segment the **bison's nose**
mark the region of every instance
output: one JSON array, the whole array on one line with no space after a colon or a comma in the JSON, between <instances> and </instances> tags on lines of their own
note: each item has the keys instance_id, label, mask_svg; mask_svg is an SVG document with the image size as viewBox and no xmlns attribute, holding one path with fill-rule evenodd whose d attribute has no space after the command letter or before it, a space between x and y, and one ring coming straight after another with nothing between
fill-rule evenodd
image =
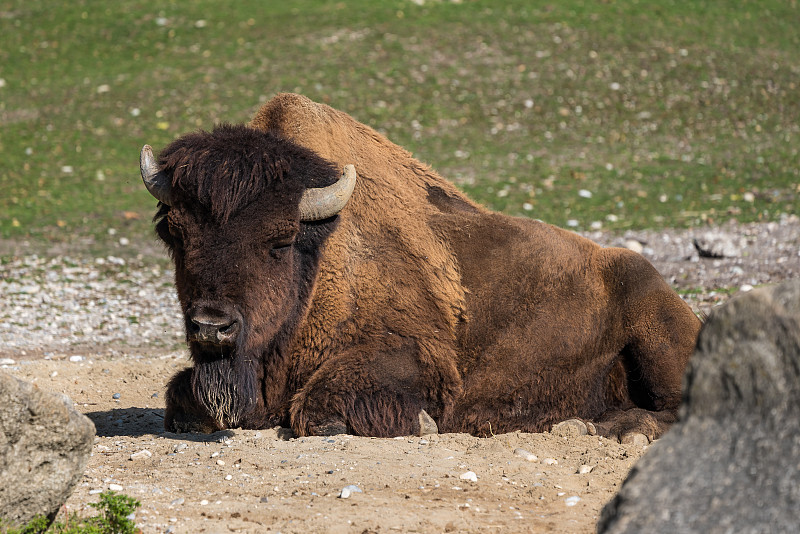
<instances>
[{"instance_id":1,"label":"bison's nose","mask_svg":"<svg viewBox=\"0 0 800 534\"><path fill-rule=\"evenodd\" d=\"M239 320L227 314L219 313L210 313L206 311L197 311L189 315L189 340L205 343L220 345L231 345L235 343L241 329Z\"/></svg>"}]
</instances>

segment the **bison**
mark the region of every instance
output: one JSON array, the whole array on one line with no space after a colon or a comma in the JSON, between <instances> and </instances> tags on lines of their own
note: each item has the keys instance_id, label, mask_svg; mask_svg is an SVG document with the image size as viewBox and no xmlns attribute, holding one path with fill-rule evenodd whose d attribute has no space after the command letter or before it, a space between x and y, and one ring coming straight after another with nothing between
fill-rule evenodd
<instances>
[{"instance_id":1,"label":"bison","mask_svg":"<svg viewBox=\"0 0 800 534\"><path fill-rule=\"evenodd\" d=\"M338 111L298 95L279 94L263 106L248 125L224 125L178 138L155 157L147 144L140 153L141 173L147 189L159 202L154 220L156 232L171 254L192 364L172 377L166 389L165 429L176 432L290 426L296 435L354 434L383 437L420 433L433 420L441 432L466 432L481 436L514 430L540 432L569 417L594 422L600 434L621 439L640 432L655 440L674 420L681 396L682 375L699 331L700 321L643 256L624 249L604 248L578 235L538 221L493 213L470 200L449 182L371 128Z\"/></svg>"}]
</instances>

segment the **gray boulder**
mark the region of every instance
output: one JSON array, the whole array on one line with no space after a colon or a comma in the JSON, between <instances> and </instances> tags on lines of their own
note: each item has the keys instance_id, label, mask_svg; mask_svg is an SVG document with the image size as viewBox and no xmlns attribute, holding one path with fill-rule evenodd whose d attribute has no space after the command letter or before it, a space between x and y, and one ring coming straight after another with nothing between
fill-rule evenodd
<instances>
[{"instance_id":1,"label":"gray boulder","mask_svg":"<svg viewBox=\"0 0 800 534\"><path fill-rule=\"evenodd\" d=\"M80 479L85 469L94 440L95 428L91 420L76 411L71 400L63 395L44 392L34 385L15 378L0 371L0 482L0 517L12 525L23 525L39 514L53 519Z\"/></svg>"},{"instance_id":2,"label":"gray boulder","mask_svg":"<svg viewBox=\"0 0 800 534\"><path fill-rule=\"evenodd\" d=\"M684 379L684 397L679 420L634 467L615 498L603 509L598 526L599 533L632 533L645 532L764 533L797 532L800 527L800 279L760 289L732 299L709 317L699 337L697 347Z\"/></svg>"}]
</instances>

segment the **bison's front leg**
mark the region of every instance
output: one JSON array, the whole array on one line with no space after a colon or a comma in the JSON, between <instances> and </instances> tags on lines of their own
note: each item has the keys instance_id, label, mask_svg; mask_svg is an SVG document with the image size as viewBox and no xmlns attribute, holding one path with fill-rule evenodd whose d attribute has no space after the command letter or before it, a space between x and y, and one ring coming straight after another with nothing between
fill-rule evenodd
<instances>
[{"instance_id":1,"label":"bison's front leg","mask_svg":"<svg viewBox=\"0 0 800 534\"><path fill-rule=\"evenodd\" d=\"M293 431L298 435L329 435L341 433L380 437L420 434L434 428L427 413L437 418L452 405L452 400L460 390L460 383L455 374L455 369L444 369L420 363L420 354L412 350L399 350L380 352L355 349L350 352L328 361L319 368L292 401L290 417Z\"/></svg>"}]
</instances>

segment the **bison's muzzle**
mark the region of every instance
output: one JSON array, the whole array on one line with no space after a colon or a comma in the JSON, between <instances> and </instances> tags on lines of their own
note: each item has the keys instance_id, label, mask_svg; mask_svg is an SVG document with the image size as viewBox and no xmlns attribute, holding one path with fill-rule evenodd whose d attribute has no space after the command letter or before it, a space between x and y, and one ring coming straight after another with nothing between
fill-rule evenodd
<instances>
[{"instance_id":1,"label":"bison's muzzle","mask_svg":"<svg viewBox=\"0 0 800 534\"><path fill-rule=\"evenodd\" d=\"M241 319L238 313L225 311L208 307L198 307L191 310L187 317L187 334L189 341L221 346L230 346L235 345L241 332Z\"/></svg>"}]
</instances>

